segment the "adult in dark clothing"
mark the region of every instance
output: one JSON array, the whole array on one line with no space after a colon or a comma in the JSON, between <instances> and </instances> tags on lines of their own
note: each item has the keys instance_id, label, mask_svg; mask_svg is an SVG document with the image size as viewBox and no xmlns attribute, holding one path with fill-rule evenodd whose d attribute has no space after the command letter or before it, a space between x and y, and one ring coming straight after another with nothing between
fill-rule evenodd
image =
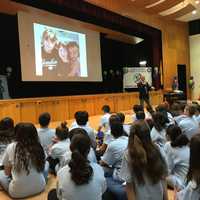
<instances>
[{"instance_id":1,"label":"adult in dark clothing","mask_svg":"<svg viewBox=\"0 0 200 200\"><path fill-rule=\"evenodd\" d=\"M148 84L149 83L145 81L145 77L143 76L142 75L138 83L137 84L138 89L139 93L140 105L142 105L144 108L144 102L146 102L146 104L150 107L151 107L149 93L150 90L154 88L152 87Z\"/></svg>"}]
</instances>

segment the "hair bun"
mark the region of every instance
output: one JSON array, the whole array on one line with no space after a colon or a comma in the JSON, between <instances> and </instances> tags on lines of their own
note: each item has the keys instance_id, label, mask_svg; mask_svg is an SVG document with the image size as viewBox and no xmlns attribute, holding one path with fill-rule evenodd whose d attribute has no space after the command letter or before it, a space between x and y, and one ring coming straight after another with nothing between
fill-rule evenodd
<instances>
[{"instance_id":1,"label":"hair bun","mask_svg":"<svg viewBox=\"0 0 200 200\"><path fill-rule=\"evenodd\" d=\"M65 121L63 122L61 122L61 127L65 129L67 128L67 122Z\"/></svg>"}]
</instances>

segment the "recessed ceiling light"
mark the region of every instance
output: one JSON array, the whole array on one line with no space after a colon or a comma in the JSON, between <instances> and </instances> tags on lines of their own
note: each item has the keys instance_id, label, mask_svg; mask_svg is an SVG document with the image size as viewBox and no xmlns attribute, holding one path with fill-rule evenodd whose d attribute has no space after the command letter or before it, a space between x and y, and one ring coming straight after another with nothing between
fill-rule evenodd
<instances>
[{"instance_id":1,"label":"recessed ceiling light","mask_svg":"<svg viewBox=\"0 0 200 200\"><path fill-rule=\"evenodd\" d=\"M196 0L195 3L198 4L200 3L200 1L198 0Z\"/></svg>"},{"instance_id":2,"label":"recessed ceiling light","mask_svg":"<svg viewBox=\"0 0 200 200\"><path fill-rule=\"evenodd\" d=\"M191 12L193 13L192 14L194 15L198 12L195 10Z\"/></svg>"}]
</instances>

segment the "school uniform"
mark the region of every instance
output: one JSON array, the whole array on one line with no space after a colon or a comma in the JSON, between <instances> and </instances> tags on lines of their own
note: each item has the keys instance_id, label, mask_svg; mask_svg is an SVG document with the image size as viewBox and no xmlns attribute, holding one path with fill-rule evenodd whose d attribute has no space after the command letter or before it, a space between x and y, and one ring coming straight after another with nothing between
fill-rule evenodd
<instances>
[{"instance_id":1,"label":"school uniform","mask_svg":"<svg viewBox=\"0 0 200 200\"><path fill-rule=\"evenodd\" d=\"M143 184L139 184L130 167L129 162L130 158L129 160L128 149L124 154L122 164L120 175L121 179L122 179L127 183L133 183L136 197L137 200L151 200L149 199L156 200L163 200L164 193L163 184L162 180L155 184L152 184L148 177L144 174L144 179L145 183Z\"/></svg>"},{"instance_id":2,"label":"school uniform","mask_svg":"<svg viewBox=\"0 0 200 200\"><path fill-rule=\"evenodd\" d=\"M190 150L188 146L178 147L173 147L171 146L171 142L167 142L164 147L164 151L165 151L168 168L168 171L169 175L167 178L168 185L172 186L170 187L175 187L179 189L183 189L186 185L186 177L188 172L189 166Z\"/></svg>"},{"instance_id":3,"label":"school uniform","mask_svg":"<svg viewBox=\"0 0 200 200\"><path fill-rule=\"evenodd\" d=\"M111 115L110 113L105 113L102 117L101 115L100 122L100 126L104 126L105 127L107 125L109 125L109 119Z\"/></svg>"},{"instance_id":4,"label":"school uniform","mask_svg":"<svg viewBox=\"0 0 200 200\"><path fill-rule=\"evenodd\" d=\"M199 200L200 198L200 187L197 187L196 183L194 181L190 181L186 187L186 188L177 193L177 195L176 200Z\"/></svg>"},{"instance_id":5,"label":"school uniform","mask_svg":"<svg viewBox=\"0 0 200 200\"><path fill-rule=\"evenodd\" d=\"M102 200L102 196L103 194L106 190L106 181L105 181L103 169L99 165L95 163L91 163L90 166L91 166L93 170L93 174L88 184L78 185L77 186L71 178L71 176L70 169L68 165L59 170L57 175L58 179L57 194L59 200L82 200L80 199L87 200Z\"/></svg>"},{"instance_id":6,"label":"school uniform","mask_svg":"<svg viewBox=\"0 0 200 200\"><path fill-rule=\"evenodd\" d=\"M191 117L186 117L186 118L182 120L179 124L179 126L181 129L183 133L184 134L188 137L189 141L192 137L192 136L198 133L199 133L199 125L197 121Z\"/></svg>"},{"instance_id":7,"label":"school uniform","mask_svg":"<svg viewBox=\"0 0 200 200\"><path fill-rule=\"evenodd\" d=\"M163 147L166 142L167 142L166 137L166 131L167 130L163 129L160 131L159 131L154 127L153 127L150 133L151 138L152 142L155 142L153 143L160 145L158 146Z\"/></svg>"},{"instance_id":8,"label":"school uniform","mask_svg":"<svg viewBox=\"0 0 200 200\"><path fill-rule=\"evenodd\" d=\"M187 118L187 115L181 114L183 115L179 115L174 117L174 121L179 125L179 124L183 119Z\"/></svg>"},{"instance_id":9,"label":"school uniform","mask_svg":"<svg viewBox=\"0 0 200 200\"><path fill-rule=\"evenodd\" d=\"M48 149L48 146L52 144L52 140L55 136L55 129L45 128L39 128L37 129L40 142L45 152L47 153Z\"/></svg>"},{"instance_id":10,"label":"school uniform","mask_svg":"<svg viewBox=\"0 0 200 200\"><path fill-rule=\"evenodd\" d=\"M41 192L45 189L46 182L42 172L38 172L34 166L30 163L29 166L29 174L23 169L22 168L20 172L18 172L14 169L15 163L14 158L15 156L16 142L9 144L5 152L3 159L3 164L4 166L8 166L12 165L12 171L11 169L12 178L9 177L5 175L3 169L0 173L0 184L9 194L12 198L23 198L37 194Z\"/></svg>"}]
</instances>

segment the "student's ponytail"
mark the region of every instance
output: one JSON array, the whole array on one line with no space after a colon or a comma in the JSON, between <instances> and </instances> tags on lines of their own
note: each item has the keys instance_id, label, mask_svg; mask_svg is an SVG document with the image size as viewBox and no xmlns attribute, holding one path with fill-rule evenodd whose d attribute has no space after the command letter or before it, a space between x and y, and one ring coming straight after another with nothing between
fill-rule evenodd
<instances>
[{"instance_id":1,"label":"student's ponytail","mask_svg":"<svg viewBox=\"0 0 200 200\"><path fill-rule=\"evenodd\" d=\"M72 139L70 149L71 147L72 152L71 159L69 163L70 171L72 180L74 181L76 185L81 185L89 183L90 180L93 174L93 170L88 161L87 158L90 148L90 139L87 135L79 134L77 135L75 135Z\"/></svg>"}]
</instances>

